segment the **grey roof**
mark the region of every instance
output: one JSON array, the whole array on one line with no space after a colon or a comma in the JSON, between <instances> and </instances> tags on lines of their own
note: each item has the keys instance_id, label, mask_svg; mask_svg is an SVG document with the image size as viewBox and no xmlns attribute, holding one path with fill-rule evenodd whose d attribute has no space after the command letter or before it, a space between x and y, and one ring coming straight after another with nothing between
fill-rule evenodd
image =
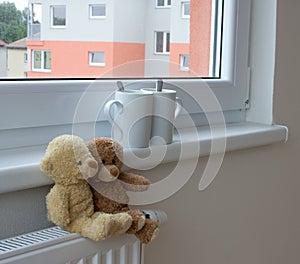
<instances>
[{"instance_id":1,"label":"grey roof","mask_svg":"<svg viewBox=\"0 0 300 264\"><path fill-rule=\"evenodd\" d=\"M27 42L26 44L27 38L22 38L24 39L20 39L7 45L8 48L21 48L19 49L23 48L26 49L27 47Z\"/></svg>"}]
</instances>

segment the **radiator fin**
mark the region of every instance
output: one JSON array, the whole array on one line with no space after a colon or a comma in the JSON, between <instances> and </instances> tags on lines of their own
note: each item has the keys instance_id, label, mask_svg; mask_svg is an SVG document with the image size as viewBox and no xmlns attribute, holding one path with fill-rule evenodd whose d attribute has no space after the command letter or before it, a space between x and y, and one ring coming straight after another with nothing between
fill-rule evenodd
<instances>
[{"instance_id":1,"label":"radiator fin","mask_svg":"<svg viewBox=\"0 0 300 264\"><path fill-rule=\"evenodd\" d=\"M32 250L32 247L36 249L45 246L45 244L50 245L57 242L59 238L65 237L66 235L70 233L58 227L54 227L38 231L32 233L26 234L11 238L0 240L0 259L12 255L23 253L28 249Z\"/></svg>"},{"instance_id":2,"label":"radiator fin","mask_svg":"<svg viewBox=\"0 0 300 264\"><path fill-rule=\"evenodd\" d=\"M76 234L70 233L58 227L54 227L7 239L0 240L0 264L30 264L34 263L53 264L134 264L141 264L142 248L140 242L136 240L133 236L126 235L114 238L104 241L94 242L88 239L83 238Z\"/></svg>"},{"instance_id":3,"label":"radiator fin","mask_svg":"<svg viewBox=\"0 0 300 264\"><path fill-rule=\"evenodd\" d=\"M92 255L91 255L87 257L87 263L90 264L97 264L101 263L101 256L98 256L101 254L97 253Z\"/></svg>"},{"instance_id":4,"label":"radiator fin","mask_svg":"<svg viewBox=\"0 0 300 264\"><path fill-rule=\"evenodd\" d=\"M125 245L123 246L119 249L112 249L106 252L101 252L87 256L87 257L66 262L65 264L140 264L139 259L140 259L135 252L135 251L140 252L140 245L138 242L133 245Z\"/></svg>"},{"instance_id":5,"label":"radiator fin","mask_svg":"<svg viewBox=\"0 0 300 264\"><path fill-rule=\"evenodd\" d=\"M52 264L141 264L144 262L143 253L144 248L134 235L124 235L107 239L103 241L96 242L73 233L70 233L56 226L27 234L21 235L16 237L0 240L0 264L31 264L35 263ZM167 215L161 211L143 210L145 214L149 215L151 219L155 219L161 224L167 220Z\"/></svg>"}]
</instances>

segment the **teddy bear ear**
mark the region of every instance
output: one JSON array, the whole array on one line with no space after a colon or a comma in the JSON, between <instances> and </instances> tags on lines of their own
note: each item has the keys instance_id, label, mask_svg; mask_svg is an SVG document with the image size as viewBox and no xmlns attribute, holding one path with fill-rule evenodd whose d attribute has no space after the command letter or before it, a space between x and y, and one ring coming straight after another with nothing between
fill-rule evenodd
<instances>
[{"instance_id":1,"label":"teddy bear ear","mask_svg":"<svg viewBox=\"0 0 300 264\"><path fill-rule=\"evenodd\" d=\"M46 158L48 159L43 159L41 162L40 167L43 172L47 174L48 173L50 173L53 169L53 164L50 160L50 158Z\"/></svg>"},{"instance_id":2,"label":"teddy bear ear","mask_svg":"<svg viewBox=\"0 0 300 264\"><path fill-rule=\"evenodd\" d=\"M122 160L123 156L123 146L119 143L115 141L114 140L112 145L115 153L117 157L121 160Z\"/></svg>"}]
</instances>

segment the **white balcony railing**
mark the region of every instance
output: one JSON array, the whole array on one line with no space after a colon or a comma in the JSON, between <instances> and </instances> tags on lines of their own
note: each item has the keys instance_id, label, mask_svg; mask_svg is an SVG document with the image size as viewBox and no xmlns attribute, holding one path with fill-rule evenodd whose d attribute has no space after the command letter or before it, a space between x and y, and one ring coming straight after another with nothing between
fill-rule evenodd
<instances>
[{"instance_id":1,"label":"white balcony railing","mask_svg":"<svg viewBox=\"0 0 300 264\"><path fill-rule=\"evenodd\" d=\"M40 40L41 34L41 24L29 24L28 27L28 39L33 40Z\"/></svg>"}]
</instances>

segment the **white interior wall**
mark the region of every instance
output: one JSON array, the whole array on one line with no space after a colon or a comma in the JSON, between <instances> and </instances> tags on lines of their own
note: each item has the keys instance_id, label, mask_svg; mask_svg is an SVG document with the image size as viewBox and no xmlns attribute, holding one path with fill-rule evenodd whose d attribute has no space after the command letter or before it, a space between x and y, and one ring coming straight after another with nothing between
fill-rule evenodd
<instances>
[{"instance_id":1,"label":"white interior wall","mask_svg":"<svg viewBox=\"0 0 300 264\"><path fill-rule=\"evenodd\" d=\"M298 168L300 149L300 127L299 123L300 109L300 91L298 82L300 53L299 54L300 41L299 16L300 4L299 0L278 0L277 21L276 61L274 103L274 119L276 123L288 125L289 129L289 141L284 144L278 144L235 152L227 153L224 162L218 175L211 186L201 193L197 189L198 182L205 165L206 159L200 159L198 168L193 177L184 188L169 199L153 206L165 210L168 214L170 220L167 225L162 228L158 240L146 248L145 264L156 263L165 263L242 264L266 264L299 263L300 255L300 211L299 207L300 197L300 180ZM264 1L255 0L256 5ZM263 58L256 63L264 63Z\"/></svg>"}]
</instances>

